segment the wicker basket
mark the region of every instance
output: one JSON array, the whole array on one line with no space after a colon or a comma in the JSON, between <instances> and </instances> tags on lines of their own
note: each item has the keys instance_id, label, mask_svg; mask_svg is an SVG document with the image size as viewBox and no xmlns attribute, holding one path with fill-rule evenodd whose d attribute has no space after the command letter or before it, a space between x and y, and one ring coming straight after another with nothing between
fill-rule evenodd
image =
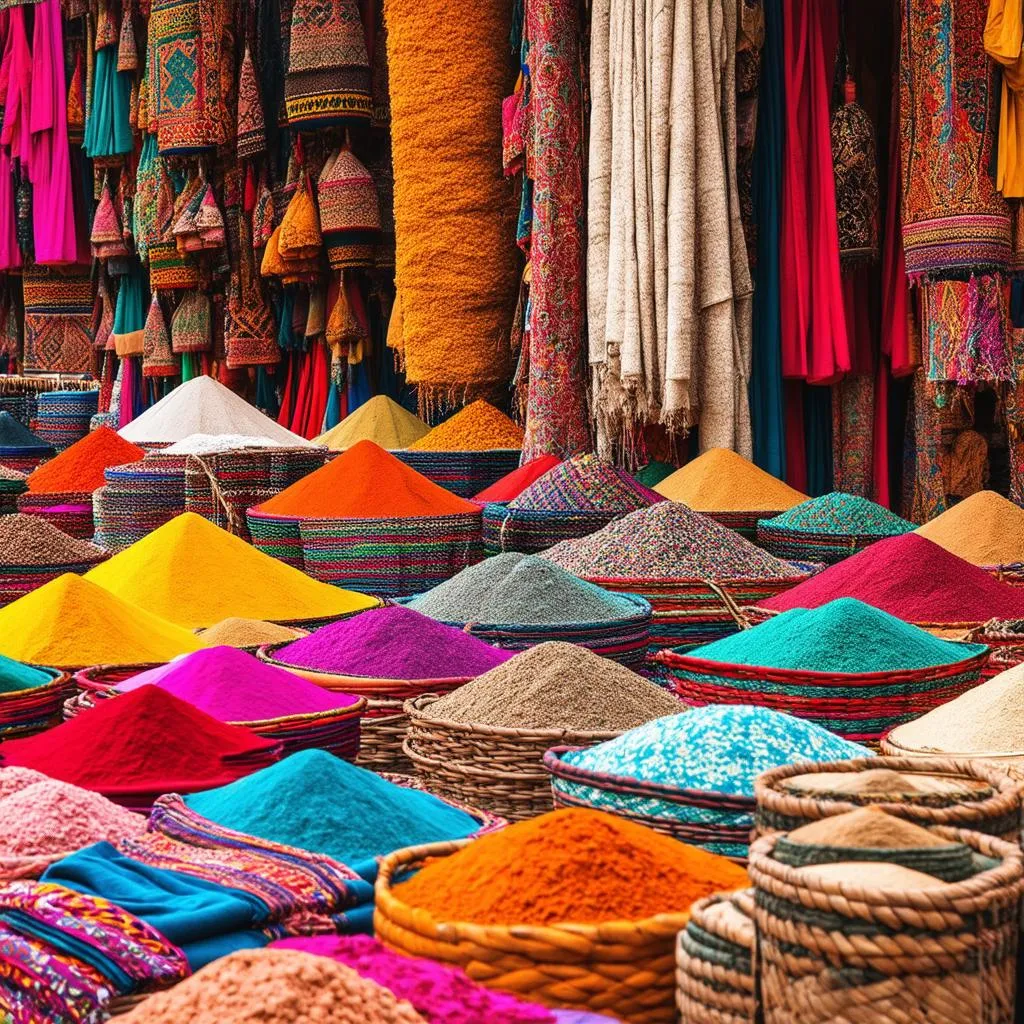
<instances>
[{"instance_id":1,"label":"wicker basket","mask_svg":"<svg viewBox=\"0 0 1024 1024\"><path fill-rule=\"evenodd\" d=\"M1017 781L1024 782L1024 751L990 751L980 752L950 751L935 749L913 749L902 746L890 733L883 737L879 749L881 754L891 757L907 759L926 758L947 758L979 764L988 764L1008 774Z\"/></svg>"},{"instance_id":2,"label":"wicker basket","mask_svg":"<svg viewBox=\"0 0 1024 1024\"><path fill-rule=\"evenodd\" d=\"M805 824L870 805L925 827L944 826L966 828L1020 844L1022 822L1022 791L1020 785L997 768L980 761L957 760L941 757L921 758L883 757L826 763L787 765L763 773L755 782L756 809L755 826L759 835L791 831ZM885 769L913 776L931 776L960 784L953 792L911 794L898 798L866 794L795 793L784 788L786 781L803 775L852 772Z\"/></svg>"},{"instance_id":3,"label":"wicker basket","mask_svg":"<svg viewBox=\"0 0 1024 1024\"><path fill-rule=\"evenodd\" d=\"M49 674L49 681L33 688L0 693L0 740L29 736L60 723L63 703L75 691L71 674L58 668L31 666Z\"/></svg>"},{"instance_id":4,"label":"wicker basket","mask_svg":"<svg viewBox=\"0 0 1024 1024\"><path fill-rule=\"evenodd\" d=\"M585 537L627 514L628 510L598 512L584 511L510 509L505 503L488 503L483 506L482 523L484 552L487 556L509 551L531 554L543 551L559 542Z\"/></svg>"},{"instance_id":5,"label":"wicker basket","mask_svg":"<svg viewBox=\"0 0 1024 1024\"><path fill-rule=\"evenodd\" d=\"M567 763L563 755L579 747L560 746L547 750L543 756L543 763L551 777L552 798L555 807L587 807L611 813L687 843L744 863L752 832L755 803L753 797L689 789L644 781L639 779L585 770ZM679 817L649 814L651 800L667 804L679 809ZM593 800L596 793L614 796L614 806Z\"/></svg>"},{"instance_id":6,"label":"wicker basket","mask_svg":"<svg viewBox=\"0 0 1024 1024\"><path fill-rule=\"evenodd\" d=\"M754 968L755 932L753 922L754 902L753 889L736 893L716 895L700 900L692 906L690 920L678 937L676 949L676 1001L682 1024L757 1024L758 1006ZM724 905L731 911L726 915L721 912Z\"/></svg>"},{"instance_id":7,"label":"wicker basket","mask_svg":"<svg viewBox=\"0 0 1024 1024\"><path fill-rule=\"evenodd\" d=\"M431 791L471 805L484 808L515 822L549 812L553 806L550 784L543 760L547 749L561 745L586 747L614 738L618 732L573 732L566 730L528 730L454 722L432 716L429 709L439 696L430 694L406 701L405 709L409 717L408 731L403 750Z\"/></svg>"},{"instance_id":8,"label":"wicker basket","mask_svg":"<svg viewBox=\"0 0 1024 1024\"><path fill-rule=\"evenodd\" d=\"M572 924L541 926L486 926L454 922L439 923L426 911L406 905L392 892L392 881L429 858L444 857L467 845L467 840L415 847L395 852L382 860L375 890L375 933L388 947L408 955L428 958L462 967L472 979L491 988L512 992L521 998L550 1006L568 1007L609 1015L632 1024L671 1023L674 1019L674 946L676 935L687 924L689 913L666 914L634 922L612 922L596 925Z\"/></svg>"},{"instance_id":9,"label":"wicker basket","mask_svg":"<svg viewBox=\"0 0 1024 1024\"><path fill-rule=\"evenodd\" d=\"M422 450L395 450L390 453L408 466L440 486L461 497L469 498L492 485L519 467L522 452L514 449L493 449L495 450L438 452Z\"/></svg>"},{"instance_id":10,"label":"wicker basket","mask_svg":"<svg viewBox=\"0 0 1024 1024\"><path fill-rule=\"evenodd\" d=\"M765 1024L823 1024L840 1021L852 1024L1013 1024L1024 856L1019 846L977 832L940 828L936 832L998 862L969 879L928 889L867 888L858 884L854 870L848 882L813 879L773 858L778 836L763 836L751 847L750 876L756 888L755 920L757 925L761 999Z\"/></svg>"},{"instance_id":11,"label":"wicker basket","mask_svg":"<svg viewBox=\"0 0 1024 1024\"><path fill-rule=\"evenodd\" d=\"M260 648L256 654L264 662L289 671L326 689L356 694L367 698L366 712L362 721L360 751L356 761L358 765L379 772L415 773L415 766L403 751L409 721L404 705L405 700L425 694L441 694L450 692L467 681L470 677L415 680L405 680L324 673L291 665L276 659L276 652L287 646L285 642Z\"/></svg>"},{"instance_id":12,"label":"wicker basket","mask_svg":"<svg viewBox=\"0 0 1024 1024\"><path fill-rule=\"evenodd\" d=\"M807 719L852 741L877 747L883 735L895 726L911 721L976 686L989 652L981 645L964 645L964 658L954 663L924 669L866 673L834 673L788 670L717 662L663 650L653 659L669 673L670 687L685 703L696 706L719 703L736 704L755 704Z\"/></svg>"}]
</instances>

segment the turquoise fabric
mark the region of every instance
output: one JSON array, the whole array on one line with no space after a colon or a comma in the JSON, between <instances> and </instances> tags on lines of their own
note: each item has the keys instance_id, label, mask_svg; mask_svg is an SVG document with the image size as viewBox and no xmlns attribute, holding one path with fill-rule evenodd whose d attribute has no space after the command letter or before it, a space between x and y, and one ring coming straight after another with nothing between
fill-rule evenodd
<instances>
[{"instance_id":1,"label":"turquoise fabric","mask_svg":"<svg viewBox=\"0 0 1024 1024\"><path fill-rule=\"evenodd\" d=\"M132 77L131 73L117 71L117 45L110 45L96 52L93 95L84 135L83 150L89 157L106 157L130 153L133 147L133 137L130 121L130 106Z\"/></svg>"}]
</instances>

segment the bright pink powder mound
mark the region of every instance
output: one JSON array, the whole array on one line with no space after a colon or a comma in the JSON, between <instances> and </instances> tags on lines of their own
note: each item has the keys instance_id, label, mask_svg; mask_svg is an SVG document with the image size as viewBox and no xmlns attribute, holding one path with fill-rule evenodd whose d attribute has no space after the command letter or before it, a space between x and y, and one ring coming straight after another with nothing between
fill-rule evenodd
<instances>
[{"instance_id":1,"label":"bright pink powder mound","mask_svg":"<svg viewBox=\"0 0 1024 1024\"><path fill-rule=\"evenodd\" d=\"M38 782L46 781L50 778L44 774L33 769L17 766L0 767L0 801Z\"/></svg>"},{"instance_id":2,"label":"bright pink powder mound","mask_svg":"<svg viewBox=\"0 0 1024 1024\"><path fill-rule=\"evenodd\" d=\"M461 970L429 960L406 957L388 950L367 935L317 936L286 939L271 943L272 947L293 949L327 957L351 967L361 975L391 990L398 998L406 1000L431 1024L554 1024L555 1018L546 1008L523 1002L510 995L488 989L470 980Z\"/></svg>"},{"instance_id":3,"label":"bright pink powder mound","mask_svg":"<svg viewBox=\"0 0 1024 1024\"><path fill-rule=\"evenodd\" d=\"M987 573L917 534L909 533L878 542L780 595L760 603L763 608L780 611L798 608L812 609L838 598L853 597L908 622L930 624L985 622L991 618L1024 618L1024 590L1001 583Z\"/></svg>"},{"instance_id":4,"label":"bright pink powder mound","mask_svg":"<svg viewBox=\"0 0 1024 1024\"><path fill-rule=\"evenodd\" d=\"M288 671L263 663L251 655L232 647L220 646L195 652L117 683L116 690L130 692L146 685L155 685L224 723L255 722L294 715L329 711L350 706L360 698L354 695L328 691Z\"/></svg>"}]
</instances>

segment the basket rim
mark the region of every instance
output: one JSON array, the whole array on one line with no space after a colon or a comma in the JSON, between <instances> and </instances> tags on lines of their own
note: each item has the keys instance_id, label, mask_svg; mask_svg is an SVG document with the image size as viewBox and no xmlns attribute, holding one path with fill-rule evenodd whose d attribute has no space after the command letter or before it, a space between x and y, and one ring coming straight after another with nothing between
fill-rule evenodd
<instances>
[{"instance_id":1,"label":"basket rim","mask_svg":"<svg viewBox=\"0 0 1024 1024\"><path fill-rule=\"evenodd\" d=\"M619 787L617 791L652 799L659 799L674 803L687 803L687 797L711 797L723 810L742 811L752 811L756 809L755 797L673 786L662 783L650 782L636 777L587 770L566 764L562 759L564 754L588 748L576 746L557 746L549 749L543 756L543 765L552 777L575 783L586 784L598 789Z\"/></svg>"},{"instance_id":2,"label":"basket rim","mask_svg":"<svg viewBox=\"0 0 1024 1024\"><path fill-rule=\"evenodd\" d=\"M991 620L963 620L943 622L900 620L927 630L933 629L948 630L958 629L967 630L975 629L984 625ZM790 609L777 610L757 605L752 605L740 609L748 616L752 615L757 617L756 625L764 620L782 614Z\"/></svg>"},{"instance_id":3,"label":"basket rim","mask_svg":"<svg viewBox=\"0 0 1024 1024\"><path fill-rule=\"evenodd\" d=\"M479 456L497 453L512 455L512 454L521 455L523 449L519 448L457 449L435 450L431 449L420 449L410 447L402 449L387 449L398 458L398 452L403 455L410 454L416 456L433 456L440 457L454 455L474 455Z\"/></svg>"},{"instance_id":4,"label":"basket rim","mask_svg":"<svg viewBox=\"0 0 1024 1024\"><path fill-rule=\"evenodd\" d=\"M945 757L966 760L996 760L1014 758L1024 758L1024 749L1017 751L971 752L961 751L946 751L905 747L892 738L892 734L901 726L894 726L882 735L880 743L889 747L894 753L890 754L883 748L882 753L887 756L904 757L938 758Z\"/></svg>"},{"instance_id":5,"label":"basket rim","mask_svg":"<svg viewBox=\"0 0 1024 1024\"><path fill-rule=\"evenodd\" d=\"M707 585L710 581L719 586L758 584L763 585L776 585L782 583L796 585L811 578L814 574L810 572L802 572L799 576L758 578L746 577L725 577L710 579L703 577L623 577L583 576L581 578L596 585L617 584L661 585L698 584Z\"/></svg>"},{"instance_id":6,"label":"basket rim","mask_svg":"<svg viewBox=\"0 0 1024 1024\"><path fill-rule=\"evenodd\" d=\"M870 685L877 682L920 681L960 674L983 666L990 653L988 645L970 643L965 641L946 641L950 643L963 643L965 647L981 648L962 660L926 668L854 673L829 672L772 668L767 666L748 665L710 660L679 653L673 649L665 649L654 654L652 659L667 667L682 670L689 668L698 673L724 676L728 678L747 678L754 677L772 682L798 682L805 679L825 687L839 680L846 685ZM728 671L715 672L716 668Z\"/></svg>"},{"instance_id":7,"label":"basket rim","mask_svg":"<svg viewBox=\"0 0 1024 1024\"><path fill-rule=\"evenodd\" d=\"M583 742L599 742L615 738L626 730L608 731L577 731L565 729L549 729L543 730L493 726L476 723L463 723L441 718L430 717L421 710L420 705L434 703L444 695L437 694L423 694L417 697L407 699L404 704L405 713L418 723L440 727L452 732L456 732L468 735L488 736L513 740L532 741L560 740L564 743L578 737Z\"/></svg>"},{"instance_id":8,"label":"basket rim","mask_svg":"<svg viewBox=\"0 0 1024 1024\"><path fill-rule=\"evenodd\" d=\"M415 913L438 932L438 937L444 941L458 941L460 931L467 929L478 935L494 938L513 933L517 940L532 940L548 945L551 934L564 933L589 939L597 945L616 940L605 935L625 926L641 931L648 927L664 927L668 925L679 931L690 921L690 910L660 914L632 921L610 921L593 924L559 922L548 925L487 925L455 921L440 921L427 911L407 904L394 895L391 881L396 869L431 858L446 857L471 844L471 838L404 848L385 856L381 861L375 886L375 901L378 906L391 907L399 906Z\"/></svg>"},{"instance_id":9,"label":"basket rim","mask_svg":"<svg viewBox=\"0 0 1024 1024\"><path fill-rule=\"evenodd\" d=\"M46 695L53 691L64 689L73 683L73 673L69 670L56 667L44 666L26 662L22 662L25 666L49 673L51 677L47 682L28 688L0 693L0 709L7 700L14 703L20 700Z\"/></svg>"},{"instance_id":10,"label":"basket rim","mask_svg":"<svg viewBox=\"0 0 1024 1024\"><path fill-rule=\"evenodd\" d=\"M245 509L245 515L260 520L299 528L313 524L371 524L379 528L381 524L392 522L407 524L438 522L463 519L475 522L481 518L482 512L480 508L453 513L425 516L397 517L391 516L374 518L339 516L332 517L284 515L262 511L257 505ZM469 499L462 498L468 503L472 504Z\"/></svg>"}]
</instances>

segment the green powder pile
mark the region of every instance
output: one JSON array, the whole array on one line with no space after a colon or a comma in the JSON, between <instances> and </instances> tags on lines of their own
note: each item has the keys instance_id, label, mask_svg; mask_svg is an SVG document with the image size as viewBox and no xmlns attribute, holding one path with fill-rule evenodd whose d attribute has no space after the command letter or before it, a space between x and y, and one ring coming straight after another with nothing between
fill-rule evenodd
<instances>
[{"instance_id":1,"label":"green powder pile","mask_svg":"<svg viewBox=\"0 0 1024 1024\"><path fill-rule=\"evenodd\" d=\"M690 656L710 661L770 668L838 673L863 673L919 669L958 662L981 652L983 645L957 643L942 640L919 628L853 598L841 598L811 610L795 609L782 613L752 628L686 652Z\"/></svg>"},{"instance_id":2,"label":"green powder pile","mask_svg":"<svg viewBox=\"0 0 1024 1024\"><path fill-rule=\"evenodd\" d=\"M30 689L44 685L50 682L53 677L48 673L4 656L0 655L0 693L11 693Z\"/></svg>"}]
</instances>

